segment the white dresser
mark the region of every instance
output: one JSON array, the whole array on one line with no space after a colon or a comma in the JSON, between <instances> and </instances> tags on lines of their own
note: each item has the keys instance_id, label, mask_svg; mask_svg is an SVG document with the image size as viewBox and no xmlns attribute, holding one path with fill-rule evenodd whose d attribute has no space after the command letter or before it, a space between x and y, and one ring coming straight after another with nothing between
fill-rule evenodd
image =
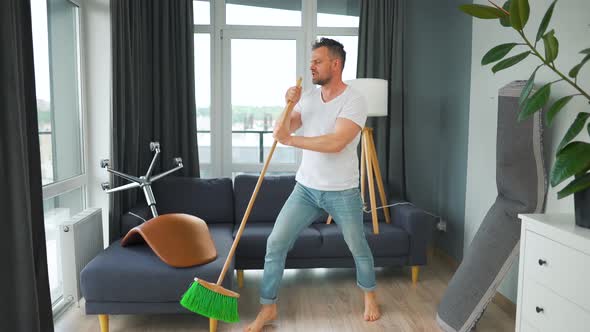
<instances>
[{"instance_id":1,"label":"white dresser","mask_svg":"<svg viewBox=\"0 0 590 332\"><path fill-rule=\"evenodd\" d=\"M520 250L518 296L517 303L516 330L521 332L538 331L590 331L590 229L582 228L575 225L573 214L523 214L518 216L522 219Z\"/></svg>"}]
</instances>

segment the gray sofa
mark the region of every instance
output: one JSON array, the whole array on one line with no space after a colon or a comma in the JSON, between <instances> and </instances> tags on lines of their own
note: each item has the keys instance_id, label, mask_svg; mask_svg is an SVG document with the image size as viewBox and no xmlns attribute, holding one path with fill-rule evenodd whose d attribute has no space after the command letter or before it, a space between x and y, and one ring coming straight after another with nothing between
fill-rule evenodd
<instances>
[{"instance_id":1,"label":"gray sofa","mask_svg":"<svg viewBox=\"0 0 590 332\"><path fill-rule=\"evenodd\" d=\"M155 183L153 187L159 213L188 213L199 217L206 221L218 252L218 258L209 264L188 268L173 268L164 263L145 245L121 247L119 241L114 242L86 266L81 273L81 289L86 301L86 313L99 315L149 313L177 313L189 312L179 305L179 300L196 275L207 281L216 282L258 178L252 175L239 175L232 181L226 178L208 179L186 178L168 178ZM427 249L434 228L435 218L410 204L391 207L392 224L380 221L380 234L373 234L370 214L365 214L365 232L377 267L402 266L413 266L413 277L417 278L418 266L425 265L427 260ZM294 176L266 176L229 270L237 269L239 283L244 269L263 269L266 242L278 213L295 185ZM354 261L337 226L333 223L326 225L327 214L317 220L301 234L288 255L286 268L354 267ZM137 206L121 217L121 238L131 229L151 217L145 203L139 202ZM223 283L226 288L233 289L233 273L228 273Z\"/></svg>"}]
</instances>

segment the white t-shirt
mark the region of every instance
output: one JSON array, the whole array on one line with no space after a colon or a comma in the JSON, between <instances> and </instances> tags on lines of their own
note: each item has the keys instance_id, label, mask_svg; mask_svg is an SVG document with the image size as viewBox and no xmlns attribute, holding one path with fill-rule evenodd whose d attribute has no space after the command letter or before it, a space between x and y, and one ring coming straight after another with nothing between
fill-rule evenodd
<instances>
[{"instance_id":1,"label":"white t-shirt","mask_svg":"<svg viewBox=\"0 0 590 332\"><path fill-rule=\"evenodd\" d=\"M296 175L296 181L309 188L326 191L337 191L359 187L359 164L357 154L357 148L360 138L360 132L342 151L335 153L324 153L303 149L301 164ZM334 133L337 118L345 118L354 122L363 128L367 117L367 104L365 97L348 85L341 94L327 103L322 100L321 93L321 88L317 88L303 95L293 110L301 113L302 123L301 132L304 137L314 137Z\"/></svg>"}]
</instances>

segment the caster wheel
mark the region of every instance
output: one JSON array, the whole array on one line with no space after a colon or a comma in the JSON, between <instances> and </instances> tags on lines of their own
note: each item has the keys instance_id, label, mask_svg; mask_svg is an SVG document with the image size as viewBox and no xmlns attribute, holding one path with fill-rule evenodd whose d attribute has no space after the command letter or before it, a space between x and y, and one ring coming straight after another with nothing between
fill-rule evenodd
<instances>
[{"instance_id":1,"label":"caster wheel","mask_svg":"<svg viewBox=\"0 0 590 332\"><path fill-rule=\"evenodd\" d=\"M108 159L102 159L100 162L100 167L102 168L106 168L110 166L110 160Z\"/></svg>"},{"instance_id":2,"label":"caster wheel","mask_svg":"<svg viewBox=\"0 0 590 332\"><path fill-rule=\"evenodd\" d=\"M159 142L150 142L150 149L152 152L160 149L160 145Z\"/></svg>"}]
</instances>

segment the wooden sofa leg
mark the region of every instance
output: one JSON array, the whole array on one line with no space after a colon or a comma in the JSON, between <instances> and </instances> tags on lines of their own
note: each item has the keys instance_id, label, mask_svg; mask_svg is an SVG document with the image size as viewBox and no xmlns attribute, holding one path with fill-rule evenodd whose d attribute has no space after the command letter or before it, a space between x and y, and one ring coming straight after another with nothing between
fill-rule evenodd
<instances>
[{"instance_id":1,"label":"wooden sofa leg","mask_svg":"<svg viewBox=\"0 0 590 332\"><path fill-rule=\"evenodd\" d=\"M109 332L109 316L105 314L102 314L98 315L100 327L100 331L103 332Z\"/></svg>"},{"instance_id":2,"label":"wooden sofa leg","mask_svg":"<svg viewBox=\"0 0 590 332\"><path fill-rule=\"evenodd\" d=\"M210 327L209 331L212 332L216 332L217 330L218 321L214 319L210 319Z\"/></svg>"},{"instance_id":3,"label":"wooden sofa leg","mask_svg":"<svg viewBox=\"0 0 590 332\"><path fill-rule=\"evenodd\" d=\"M416 285L418 280L419 272L420 267L418 266L412 266L411 269L412 279L412 283L414 286Z\"/></svg>"},{"instance_id":4,"label":"wooden sofa leg","mask_svg":"<svg viewBox=\"0 0 590 332\"><path fill-rule=\"evenodd\" d=\"M239 288L243 288L244 282L244 270L237 270L237 278L238 286Z\"/></svg>"}]
</instances>

